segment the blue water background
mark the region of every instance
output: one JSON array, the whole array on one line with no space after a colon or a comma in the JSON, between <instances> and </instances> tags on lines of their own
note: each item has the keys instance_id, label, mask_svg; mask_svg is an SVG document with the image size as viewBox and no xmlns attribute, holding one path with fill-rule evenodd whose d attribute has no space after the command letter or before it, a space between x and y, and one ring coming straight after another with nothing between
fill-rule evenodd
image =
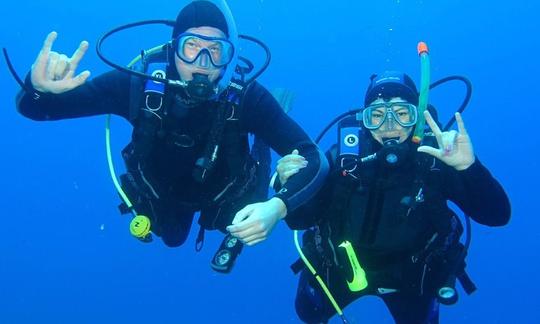
<instances>
[{"instance_id":1,"label":"blue water background","mask_svg":"<svg viewBox=\"0 0 540 324\"><path fill-rule=\"evenodd\" d=\"M468 259L468 269L479 289L470 297L461 292L459 304L441 308L441 323L540 323L538 316L540 215L538 208L539 180L539 42L538 1L514 1L416 0L340 1L230 0L240 33L253 35L266 42L273 52L272 65L259 80L269 88L287 87L298 95L291 115L314 137L337 113L360 106L370 74L386 69L404 70L419 83L419 65L415 44L422 39L430 45L433 81L452 74L466 74L474 84L474 93L464 118L478 156L506 188L514 208L511 223L503 228L487 228L473 223L473 240ZM298 323L293 307L297 279L287 267L296 259L291 232L283 223L276 227L269 241L244 251L231 275L215 274L208 264L222 236L209 232L202 253L194 252L197 225L182 248L168 249L160 241L145 246L128 235L128 217L117 214L118 199L108 174L104 148L104 117L42 123L27 120L16 112L14 98L19 88L2 63L0 70L0 149L0 206L0 323ZM3 3L0 24L0 45L8 47L16 68L23 76L29 69L48 31L56 30L60 34L53 49L70 55L81 40L89 40L92 47L79 67L90 70L94 76L109 70L92 50L99 36L114 26L143 19L174 19L183 1L64 1L25 0ZM144 28L118 37L106 46L111 56L125 64L141 49L168 40L169 30L162 28ZM345 310L352 323L392 323L383 303L373 297L361 299ZM461 84L452 84L433 91L430 98L446 121L465 95ZM113 119L113 144L117 153L130 138L130 129L125 120ZM323 143L324 148L336 137L332 131ZM114 159L122 166L118 153Z\"/></svg>"}]
</instances>

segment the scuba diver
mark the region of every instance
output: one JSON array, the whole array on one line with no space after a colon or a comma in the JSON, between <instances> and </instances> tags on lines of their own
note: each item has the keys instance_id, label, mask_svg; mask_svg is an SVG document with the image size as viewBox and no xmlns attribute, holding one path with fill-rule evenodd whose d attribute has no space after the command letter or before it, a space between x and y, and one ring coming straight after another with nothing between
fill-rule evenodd
<instances>
[{"instance_id":1,"label":"scuba diver","mask_svg":"<svg viewBox=\"0 0 540 324\"><path fill-rule=\"evenodd\" d=\"M489 226L503 226L510 221L510 204L506 194L501 186L475 156L472 144L459 111L455 115L459 130L441 131L434 108L429 106L423 115L429 127L423 140L419 145L412 141L415 126L419 125L419 94L413 80L406 74L394 71L386 71L372 77L365 96L364 108L355 115L340 119L338 141L326 154L331 167L326 183L314 198L288 215L286 221L292 229L304 230L302 256L310 262L297 261L291 268L300 275L295 304L298 317L307 323L325 323L337 313L347 322L340 309L364 295L378 295L384 302L396 323L439 323L439 303L451 305L458 300L454 281L459 280L466 292L471 293L476 288L465 271L465 256L470 238L465 245L459 241L463 227L457 215L446 204L451 201L476 222ZM279 182L286 184L290 176L299 172L305 166L305 159L295 151L279 160L277 168Z\"/></svg>"},{"instance_id":2,"label":"scuba diver","mask_svg":"<svg viewBox=\"0 0 540 324\"><path fill-rule=\"evenodd\" d=\"M108 114L118 115L129 121L133 127L132 140L121 152L128 172L121 176L120 192L130 198L120 207L123 213L134 212L131 233L142 241L150 241L154 233L169 247L177 247L183 244L188 236L195 213L200 212L199 222L201 229L197 238L197 250L202 247L205 230L219 230L227 235L211 263L215 271L229 272L243 245L253 245L267 239L277 222L310 198L322 184L328 169L324 155L302 129L285 113L271 93L254 80L234 79L235 74L246 69L240 65L238 36L233 18L225 1L200 1L188 3L170 25L174 27L171 39L152 55L141 54L142 66L139 71L120 67L88 81L89 70L76 75L76 70L89 45L84 40L71 58L50 50L57 37L56 31L49 34L17 98L18 112L35 121L48 121ZM267 197L270 152L256 152L261 141L282 156L297 148L310 164L271 198ZM250 148L249 134L255 134L255 144Z\"/></svg>"}]
</instances>

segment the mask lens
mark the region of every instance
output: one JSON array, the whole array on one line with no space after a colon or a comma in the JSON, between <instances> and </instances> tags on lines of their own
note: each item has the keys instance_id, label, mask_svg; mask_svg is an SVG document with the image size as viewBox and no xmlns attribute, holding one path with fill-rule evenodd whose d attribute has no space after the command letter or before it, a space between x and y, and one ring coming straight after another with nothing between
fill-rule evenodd
<instances>
[{"instance_id":1,"label":"mask lens","mask_svg":"<svg viewBox=\"0 0 540 324\"><path fill-rule=\"evenodd\" d=\"M386 118L386 108L382 105L374 105L368 107L364 109L363 114L363 118L364 126L369 129L376 129L380 127L384 122Z\"/></svg>"},{"instance_id":2,"label":"mask lens","mask_svg":"<svg viewBox=\"0 0 540 324\"><path fill-rule=\"evenodd\" d=\"M234 52L234 47L228 40L221 38L210 37L199 35L186 33L180 35L177 40L176 55L185 62L191 64L195 63L199 59L201 66L206 67L208 66L207 61L209 60L212 65L217 68L222 67L231 62Z\"/></svg>"},{"instance_id":3,"label":"mask lens","mask_svg":"<svg viewBox=\"0 0 540 324\"><path fill-rule=\"evenodd\" d=\"M417 110L415 106L411 104L405 103L395 103L391 105L391 111L395 119L401 126L406 127L412 126L416 124L417 118Z\"/></svg>"}]
</instances>

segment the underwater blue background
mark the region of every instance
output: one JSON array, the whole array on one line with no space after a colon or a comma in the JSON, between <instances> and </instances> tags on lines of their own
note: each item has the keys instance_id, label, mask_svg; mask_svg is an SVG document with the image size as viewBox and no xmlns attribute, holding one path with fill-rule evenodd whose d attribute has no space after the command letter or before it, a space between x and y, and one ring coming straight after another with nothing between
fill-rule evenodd
<instances>
[{"instance_id":1,"label":"underwater blue background","mask_svg":"<svg viewBox=\"0 0 540 324\"><path fill-rule=\"evenodd\" d=\"M461 291L457 306L441 306L441 323L540 323L538 314L540 215L538 210L540 129L538 86L540 81L538 1L393 0L341 1L229 0L240 33L257 36L272 49L272 63L260 81L269 88L284 87L297 93L292 115L313 137L337 114L361 105L370 74L387 69L404 70L419 83L419 61L416 54L417 41L425 40L431 48L432 81L455 73L469 77L475 86L471 103L463 116L478 157L502 183L510 197L513 209L511 224L502 228L487 228L473 223L473 239L468 259L468 271L480 289L469 297ZM288 268L297 258L290 229L280 223L268 241L243 251L231 275L221 275L212 271L208 264L222 237L218 232L207 233L205 247L199 254L194 251L196 224L183 248L168 249L158 240L151 244L142 244L128 235L129 216L120 216L116 207L120 203L107 171L104 141L104 117L44 123L29 121L16 112L14 98L19 89L2 62L0 69L0 142L1 154L0 207L0 323L298 323L293 307L297 279ZM15 67L23 77L29 69L47 33L55 29L60 34L53 49L71 55L81 40L89 40L92 47L80 65L80 70L89 69L95 76L109 69L95 54L94 47L99 36L117 25L145 19L173 19L185 1L65 1L24 0L3 3L0 24L0 45L8 48ZM107 45L108 54L125 64L142 49L168 40L170 30L145 26L134 33L116 36ZM360 299L345 310L352 323L393 323L383 304L375 296ZM461 101L465 90L458 82L433 90L429 100L438 108L442 120L447 120ZM113 121L113 143L116 153L130 140L130 126L117 117ZM323 149L336 137L332 130L324 141ZM122 167L120 156L115 154L118 169ZM335 317L330 323L341 323Z\"/></svg>"}]
</instances>

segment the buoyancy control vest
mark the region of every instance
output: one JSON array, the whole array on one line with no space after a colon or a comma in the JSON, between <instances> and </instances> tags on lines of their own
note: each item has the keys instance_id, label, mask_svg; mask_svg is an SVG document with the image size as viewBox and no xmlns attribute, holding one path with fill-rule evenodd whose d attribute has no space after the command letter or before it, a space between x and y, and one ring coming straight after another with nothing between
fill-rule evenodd
<instances>
[{"instance_id":1,"label":"buoyancy control vest","mask_svg":"<svg viewBox=\"0 0 540 324\"><path fill-rule=\"evenodd\" d=\"M356 252L358 260L365 271L369 287L358 294L380 294L397 291L415 295L431 294L435 296L440 288L458 277L468 284L467 292L474 291L474 286L464 271L463 246L459 241L463 228L458 217L448 206L441 189L444 184L442 165L434 158L416 152L417 146L409 142L390 148L380 147L366 132L354 130L358 135L358 146L362 148L362 152L353 152L350 147L333 146L327 154L333 166L330 176L332 190L319 224L304 234L304 245L306 253L318 268L318 273L327 273L329 268L342 277L343 283L354 278L348 257L339 246L343 242L350 242ZM393 167L381 159L359 164L360 159L365 159L377 149L380 153L385 149L400 153L405 160ZM340 135L341 140L347 137ZM430 139L426 137L424 144Z\"/></svg>"},{"instance_id":2,"label":"buoyancy control vest","mask_svg":"<svg viewBox=\"0 0 540 324\"><path fill-rule=\"evenodd\" d=\"M202 104L194 104L184 97L181 92L170 91L164 84L149 80L145 81L132 76L130 106L130 121L134 127L131 141L122 152L127 168L129 177L139 191L143 190L145 198L157 200L172 199L194 210L204 210L207 217L201 217L200 222L204 229L222 229L231 222L227 219L217 219L224 207L229 211L249 203L266 199L269 176L270 153L267 144L256 138L250 150L250 145L247 132L241 128L244 95L250 85L244 86L239 80L235 80L215 101L209 101ZM167 73L167 63L166 50L146 58L141 67L147 74L158 75ZM197 123L186 120L192 114L198 115L194 119ZM170 177L167 169L173 170L178 177Z\"/></svg>"}]
</instances>

